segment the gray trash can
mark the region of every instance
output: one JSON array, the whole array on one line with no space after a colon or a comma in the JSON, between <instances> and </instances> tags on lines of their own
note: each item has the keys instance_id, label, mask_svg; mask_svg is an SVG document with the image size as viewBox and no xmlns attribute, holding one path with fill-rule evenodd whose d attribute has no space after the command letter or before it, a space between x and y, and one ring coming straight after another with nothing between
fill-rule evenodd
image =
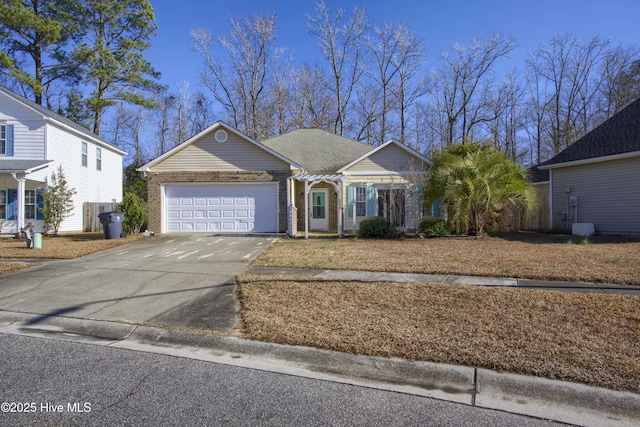
<instances>
[{"instance_id":1,"label":"gray trash can","mask_svg":"<svg viewBox=\"0 0 640 427\"><path fill-rule=\"evenodd\" d=\"M125 236L122 230L122 224L124 220L124 212L103 212L98 215L104 230L105 239L117 239Z\"/></svg>"}]
</instances>

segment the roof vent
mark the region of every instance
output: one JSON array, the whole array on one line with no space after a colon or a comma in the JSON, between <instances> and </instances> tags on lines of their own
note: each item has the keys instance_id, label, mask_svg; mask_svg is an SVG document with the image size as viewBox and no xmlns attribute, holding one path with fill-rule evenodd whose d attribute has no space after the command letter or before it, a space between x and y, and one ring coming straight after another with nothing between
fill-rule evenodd
<instances>
[{"instance_id":1,"label":"roof vent","mask_svg":"<svg viewBox=\"0 0 640 427\"><path fill-rule=\"evenodd\" d=\"M228 137L228 135L226 131L224 130L219 130L217 131L216 131L214 136L216 141L220 143L223 143L227 141Z\"/></svg>"}]
</instances>

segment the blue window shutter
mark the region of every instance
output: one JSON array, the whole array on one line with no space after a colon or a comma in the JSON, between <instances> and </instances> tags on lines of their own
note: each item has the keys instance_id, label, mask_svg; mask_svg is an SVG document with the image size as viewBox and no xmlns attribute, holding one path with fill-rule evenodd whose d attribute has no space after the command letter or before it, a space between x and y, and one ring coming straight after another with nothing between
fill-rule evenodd
<instances>
[{"instance_id":1,"label":"blue window shutter","mask_svg":"<svg viewBox=\"0 0 640 427\"><path fill-rule=\"evenodd\" d=\"M43 220L44 218L43 214L40 209L44 208L43 207L43 195L41 194L41 190L36 190L36 220Z\"/></svg>"},{"instance_id":2,"label":"blue window shutter","mask_svg":"<svg viewBox=\"0 0 640 427\"><path fill-rule=\"evenodd\" d=\"M17 189L9 189L7 192L7 220L17 220Z\"/></svg>"},{"instance_id":3,"label":"blue window shutter","mask_svg":"<svg viewBox=\"0 0 640 427\"><path fill-rule=\"evenodd\" d=\"M441 215L440 203L440 199L436 199L433 204L432 207L432 212L434 217L440 217Z\"/></svg>"},{"instance_id":4,"label":"blue window shutter","mask_svg":"<svg viewBox=\"0 0 640 427\"><path fill-rule=\"evenodd\" d=\"M369 217L374 216L375 212L375 205L377 200L376 197L376 190L374 186L370 186L368 187L367 188L367 216Z\"/></svg>"},{"instance_id":5,"label":"blue window shutter","mask_svg":"<svg viewBox=\"0 0 640 427\"><path fill-rule=\"evenodd\" d=\"M422 185L418 185L413 189L412 204L412 208L413 212L412 215L416 215L420 217L424 215L423 194L423 189Z\"/></svg>"},{"instance_id":6,"label":"blue window shutter","mask_svg":"<svg viewBox=\"0 0 640 427\"><path fill-rule=\"evenodd\" d=\"M353 186L348 186L347 191L347 210L348 218L353 218L353 209L355 198L355 187Z\"/></svg>"},{"instance_id":7,"label":"blue window shutter","mask_svg":"<svg viewBox=\"0 0 640 427\"><path fill-rule=\"evenodd\" d=\"M14 125L6 125L6 155L9 156L14 156Z\"/></svg>"}]
</instances>

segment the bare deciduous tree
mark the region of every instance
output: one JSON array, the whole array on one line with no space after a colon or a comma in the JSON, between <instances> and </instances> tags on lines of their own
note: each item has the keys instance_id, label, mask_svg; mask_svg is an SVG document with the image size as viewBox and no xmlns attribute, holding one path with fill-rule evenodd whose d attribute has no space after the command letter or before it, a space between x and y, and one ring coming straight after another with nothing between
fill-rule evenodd
<instances>
[{"instance_id":1,"label":"bare deciduous tree","mask_svg":"<svg viewBox=\"0 0 640 427\"><path fill-rule=\"evenodd\" d=\"M596 36L585 42L580 41L574 34L555 35L548 45L542 44L527 62L530 86L535 88L536 109L544 114L544 121L548 124L538 129L546 133L542 136L538 135L541 143L550 145L553 153L557 153L588 132L593 125L593 118L597 111L595 97L599 93L604 80L599 70L610 42Z\"/></svg>"},{"instance_id":2,"label":"bare deciduous tree","mask_svg":"<svg viewBox=\"0 0 640 427\"><path fill-rule=\"evenodd\" d=\"M332 82L331 87L334 97L335 108L332 126L334 132L342 135L349 123L348 110L357 83L360 79L364 71L364 62L365 52L364 39L368 26L365 10L358 7L354 7L352 16L347 17L343 9L339 7L335 14L331 14L325 2L322 1L316 4L316 10L314 15L308 15L308 31L318 38L318 42L322 53L328 62Z\"/></svg>"},{"instance_id":3,"label":"bare deciduous tree","mask_svg":"<svg viewBox=\"0 0 640 427\"><path fill-rule=\"evenodd\" d=\"M494 65L497 60L507 55L514 49L515 45L513 40L498 34L490 34L485 41L475 41L468 46L457 43L453 44L452 52L443 52L444 65L433 74L430 91L433 98L439 98L438 105L443 108L446 116L446 122L445 144L450 145L456 142L463 142L470 139L469 136L477 123L490 120L482 115L484 106L482 96L477 96L487 89Z\"/></svg>"},{"instance_id":4,"label":"bare deciduous tree","mask_svg":"<svg viewBox=\"0 0 640 427\"><path fill-rule=\"evenodd\" d=\"M275 15L263 15L257 14L251 17L231 17L230 22L231 27L228 37L218 37L219 45L229 62L225 63L214 51L216 47L211 30L193 29L191 34L195 44L194 48L203 58L205 68L202 73L202 81L211 92L216 100L224 109L233 126L239 128L252 138L260 139L270 134L270 130L265 126L270 120L262 114L269 109L264 109L265 99L268 95L267 89L274 76L273 67L282 51L276 44L276 33L277 27Z\"/></svg>"}]
</instances>

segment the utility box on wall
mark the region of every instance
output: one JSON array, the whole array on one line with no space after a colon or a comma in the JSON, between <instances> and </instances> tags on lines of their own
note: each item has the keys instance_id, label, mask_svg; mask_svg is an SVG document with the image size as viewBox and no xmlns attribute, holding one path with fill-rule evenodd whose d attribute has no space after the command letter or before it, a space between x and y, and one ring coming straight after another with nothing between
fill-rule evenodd
<instances>
[{"instance_id":1,"label":"utility box on wall","mask_svg":"<svg viewBox=\"0 0 640 427\"><path fill-rule=\"evenodd\" d=\"M570 196L569 199L569 204L571 207L575 207L579 206L579 197L577 196Z\"/></svg>"}]
</instances>

